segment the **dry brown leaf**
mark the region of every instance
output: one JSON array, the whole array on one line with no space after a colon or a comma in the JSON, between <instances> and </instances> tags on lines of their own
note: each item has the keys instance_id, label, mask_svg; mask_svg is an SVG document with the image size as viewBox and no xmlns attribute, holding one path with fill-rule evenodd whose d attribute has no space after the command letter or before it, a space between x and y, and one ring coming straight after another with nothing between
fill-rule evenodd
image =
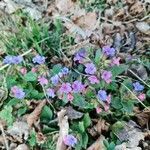
<instances>
[{"instance_id":1,"label":"dry brown leaf","mask_svg":"<svg viewBox=\"0 0 150 150\"><path fill-rule=\"evenodd\" d=\"M56 0L55 2L56 6L58 9L60 11L65 14L65 13L70 12L74 9L75 5L73 1L71 0Z\"/></svg>"},{"instance_id":2,"label":"dry brown leaf","mask_svg":"<svg viewBox=\"0 0 150 150\"><path fill-rule=\"evenodd\" d=\"M105 150L106 149L103 143L104 139L105 140L104 136L101 135L96 141L96 142L92 144L89 148L86 149L88 150Z\"/></svg>"},{"instance_id":3,"label":"dry brown leaf","mask_svg":"<svg viewBox=\"0 0 150 150\"><path fill-rule=\"evenodd\" d=\"M95 12L90 12L80 17L75 20L74 19L74 23L80 27L85 30L89 30L92 31L96 29L97 25L97 16Z\"/></svg>"},{"instance_id":4,"label":"dry brown leaf","mask_svg":"<svg viewBox=\"0 0 150 150\"><path fill-rule=\"evenodd\" d=\"M44 133L39 132L37 133L36 134L36 139L38 144L43 144L45 142L46 138L43 134Z\"/></svg>"},{"instance_id":5,"label":"dry brown leaf","mask_svg":"<svg viewBox=\"0 0 150 150\"><path fill-rule=\"evenodd\" d=\"M93 136L95 136L99 135L104 131L108 131L109 127L110 124L105 121L106 120L101 119L99 120L98 121L96 125L95 125L90 129L88 129L89 133Z\"/></svg>"},{"instance_id":6,"label":"dry brown leaf","mask_svg":"<svg viewBox=\"0 0 150 150\"><path fill-rule=\"evenodd\" d=\"M40 114L42 110L42 109L46 103L46 100L42 100L34 110L32 113L26 116L27 120L28 126L31 128L34 123L39 119Z\"/></svg>"},{"instance_id":7,"label":"dry brown leaf","mask_svg":"<svg viewBox=\"0 0 150 150\"><path fill-rule=\"evenodd\" d=\"M66 112L67 111L63 109L57 114L58 116L58 124L60 129L59 130L59 136L57 141L56 150L66 150L66 146L63 142L64 137L67 135L69 131L69 127L68 118L69 117L65 116Z\"/></svg>"},{"instance_id":8,"label":"dry brown leaf","mask_svg":"<svg viewBox=\"0 0 150 150\"><path fill-rule=\"evenodd\" d=\"M145 126L150 120L150 111L148 110L143 110L145 111L140 112L142 111L139 112L135 111L136 114L135 115L137 118L137 120L141 127L142 125L142 127Z\"/></svg>"},{"instance_id":9,"label":"dry brown leaf","mask_svg":"<svg viewBox=\"0 0 150 150\"><path fill-rule=\"evenodd\" d=\"M13 150L29 150L29 147L25 144L21 144L17 146L18 147Z\"/></svg>"}]
</instances>

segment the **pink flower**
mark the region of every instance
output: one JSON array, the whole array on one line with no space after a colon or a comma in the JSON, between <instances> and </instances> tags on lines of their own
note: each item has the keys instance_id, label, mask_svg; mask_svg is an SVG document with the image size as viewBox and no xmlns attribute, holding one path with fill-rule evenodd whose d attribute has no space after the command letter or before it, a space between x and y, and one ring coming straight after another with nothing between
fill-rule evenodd
<instances>
[{"instance_id":1,"label":"pink flower","mask_svg":"<svg viewBox=\"0 0 150 150\"><path fill-rule=\"evenodd\" d=\"M88 77L88 79L89 80L91 84L95 84L100 82L99 81L97 77L95 76L92 76Z\"/></svg>"},{"instance_id":2,"label":"pink flower","mask_svg":"<svg viewBox=\"0 0 150 150\"><path fill-rule=\"evenodd\" d=\"M37 71L37 68L34 67L30 70L34 73Z\"/></svg>"},{"instance_id":3,"label":"pink flower","mask_svg":"<svg viewBox=\"0 0 150 150\"><path fill-rule=\"evenodd\" d=\"M24 67L20 69L20 71L24 76L27 72L27 69Z\"/></svg>"},{"instance_id":4,"label":"pink flower","mask_svg":"<svg viewBox=\"0 0 150 150\"><path fill-rule=\"evenodd\" d=\"M72 94L70 93L68 93L67 96L68 101L72 101L74 98Z\"/></svg>"},{"instance_id":5,"label":"pink flower","mask_svg":"<svg viewBox=\"0 0 150 150\"><path fill-rule=\"evenodd\" d=\"M48 83L48 81L45 77L41 76L42 77L38 77L38 80L41 85L47 85Z\"/></svg>"},{"instance_id":6,"label":"pink flower","mask_svg":"<svg viewBox=\"0 0 150 150\"><path fill-rule=\"evenodd\" d=\"M96 111L98 114L102 112L102 109L100 107L96 107Z\"/></svg>"},{"instance_id":7,"label":"pink flower","mask_svg":"<svg viewBox=\"0 0 150 150\"><path fill-rule=\"evenodd\" d=\"M109 83L113 80L111 80L112 75L111 71L105 71L107 70L103 71L102 76L101 76L103 80L107 83Z\"/></svg>"},{"instance_id":8,"label":"pink flower","mask_svg":"<svg viewBox=\"0 0 150 150\"><path fill-rule=\"evenodd\" d=\"M75 93L82 92L84 88L84 86L80 81L76 80L77 81L74 81L72 85L73 91Z\"/></svg>"},{"instance_id":9,"label":"pink flower","mask_svg":"<svg viewBox=\"0 0 150 150\"><path fill-rule=\"evenodd\" d=\"M104 110L107 111L108 111L110 107L107 103L105 106L104 104Z\"/></svg>"},{"instance_id":10,"label":"pink flower","mask_svg":"<svg viewBox=\"0 0 150 150\"><path fill-rule=\"evenodd\" d=\"M111 102L111 95L110 94L108 95L106 100L107 104L110 104Z\"/></svg>"},{"instance_id":11,"label":"pink flower","mask_svg":"<svg viewBox=\"0 0 150 150\"><path fill-rule=\"evenodd\" d=\"M117 59L115 56L112 60L111 64L112 66L115 65L119 66L120 64L120 59L122 58L118 57Z\"/></svg>"},{"instance_id":12,"label":"pink flower","mask_svg":"<svg viewBox=\"0 0 150 150\"><path fill-rule=\"evenodd\" d=\"M147 96L143 93L139 94L138 98L142 101L144 101L146 97Z\"/></svg>"},{"instance_id":13,"label":"pink flower","mask_svg":"<svg viewBox=\"0 0 150 150\"><path fill-rule=\"evenodd\" d=\"M67 94L71 92L72 91L71 84L69 83L63 83L60 88L59 91L61 94L66 93Z\"/></svg>"}]
</instances>

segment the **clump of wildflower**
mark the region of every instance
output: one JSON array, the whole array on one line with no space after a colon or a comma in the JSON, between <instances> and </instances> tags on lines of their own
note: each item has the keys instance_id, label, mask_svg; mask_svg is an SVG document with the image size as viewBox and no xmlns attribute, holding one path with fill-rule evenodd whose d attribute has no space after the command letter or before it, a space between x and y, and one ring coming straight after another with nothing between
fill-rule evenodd
<instances>
[{"instance_id":1,"label":"clump of wildflower","mask_svg":"<svg viewBox=\"0 0 150 150\"><path fill-rule=\"evenodd\" d=\"M76 143L77 145L77 139L72 135L66 135L63 140L64 144L68 146L74 147L75 145Z\"/></svg>"},{"instance_id":2,"label":"clump of wildflower","mask_svg":"<svg viewBox=\"0 0 150 150\"><path fill-rule=\"evenodd\" d=\"M55 89L48 88L46 91L48 96L54 98L56 96L54 90Z\"/></svg>"},{"instance_id":3,"label":"clump of wildflower","mask_svg":"<svg viewBox=\"0 0 150 150\"><path fill-rule=\"evenodd\" d=\"M18 64L22 62L23 61L23 57L21 56L13 56L9 55L5 57L3 61L3 63L8 64Z\"/></svg>"},{"instance_id":4,"label":"clump of wildflower","mask_svg":"<svg viewBox=\"0 0 150 150\"><path fill-rule=\"evenodd\" d=\"M86 69L85 67L85 72L88 74L94 74L96 72L96 68L94 64L92 63L89 63L85 64Z\"/></svg>"},{"instance_id":5,"label":"clump of wildflower","mask_svg":"<svg viewBox=\"0 0 150 150\"><path fill-rule=\"evenodd\" d=\"M111 46L104 46L102 49L102 50L104 54L105 55L109 57L113 57L115 54L115 49L110 47Z\"/></svg>"},{"instance_id":6,"label":"clump of wildflower","mask_svg":"<svg viewBox=\"0 0 150 150\"><path fill-rule=\"evenodd\" d=\"M43 56L37 55L32 59L33 63L44 64L45 62L45 57Z\"/></svg>"},{"instance_id":7,"label":"clump of wildflower","mask_svg":"<svg viewBox=\"0 0 150 150\"><path fill-rule=\"evenodd\" d=\"M77 81L74 81L72 85L73 91L75 93L82 92L84 88L84 86L80 81L76 80Z\"/></svg>"},{"instance_id":8,"label":"clump of wildflower","mask_svg":"<svg viewBox=\"0 0 150 150\"><path fill-rule=\"evenodd\" d=\"M144 101L146 99L146 95L143 93L142 93L138 95L138 98L142 101Z\"/></svg>"},{"instance_id":9,"label":"clump of wildflower","mask_svg":"<svg viewBox=\"0 0 150 150\"><path fill-rule=\"evenodd\" d=\"M41 77L38 77L38 80L41 85L47 85L48 84L48 80L43 76L39 76Z\"/></svg>"},{"instance_id":10,"label":"clump of wildflower","mask_svg":"<svg viewBox=\"0 0 150 150\"><path fill-rule=\"evenodd\" d=\"M61 94L66 93L67 94L71 92L72 91L71 84L69 83L62 83L61 87L60 87L59 91Z\"/></svg>"},{"instance_id":11,"label":"clump of wildflower","mask_svg":"<svg viewBox=\"0 0 150 150\"><path fill-rule=\"evenodd\" d=\"M25 75L27 73L27 69L24 67L20 69L21 74Z\"/></svg>"},{"instance_id":12,"label":"clump of wildflower","mask_svg":"<svg viewBox=\"0 0 150 150\"><path fill-rule=\"evenodd\" d=\"M101 76L103 80L107 83L109 83L113 80L111 80L112 75L111 71L105 71L107 70L103 71L102 76Z\"/></svg>"},{"instance_id":13,"label":"clump of wildflower","mask_svg":"<svg viewBox=\"0 0 150 150\"><path fill-rule=\"evenodd\" d=\"M99 90L98 92L98 96L99 100L101 100L105 102L106 102L107 98L107 94L105 90Z\"/></svg>"},{"instance_id":14,"label":"clump of wildflower","mask_svg":"<svg viewBox=\"0 0 150 150\"><path fill-rule=\"evenodd\" d=\"M53 85L57 85L59 81L59 76L57 75L55 75L50 78L50 79Z\"/></svg>"},{"instance_id":15,"label":"clump of wildflower","mask_svg":"<svg viewBox=\"0 0 150 150\"><path fill-rule=\"evenodd\" d=\"M89 80L91 84L95 84L100 82L99 81L97 77L93 75L91 76L89 76L88 79Z\"/></svg>"},{"instance_id":16,"label":"clump of wildflower","mask_svg":"<svg viewBox=\"0 0 150 150\"><path fill-rule=\"evenodd\" d=\"M114 57L112 60L111 64L113 65L111 66L115 65L119 66L120 64L120 59L122 58L118 57L119 58Z\"/></svg>"},{"instance_id":17,"label":"clump of wildflower","mask_svg":"<svg viewBox=\"0 0 150 150\"><path fill-rule=\"evenodd\" d=\"M134 82L136 83L133 83L134 90L137 92L139 92L143 90L144 88L145 87L138 82Z\"/></svg>"},{"instance_id":18,"label":"clump of wildflower","mask_svg":"<svg viewBox=\"0 0 150 150\"><path fill-rule=\"evenodd\" d=\"M69 69L66 67L65 67L61 69L61 73L64 75L67 75L69 73Z\"/></svg>"},{"instance_id":19,"label":"clump of wildflower","mask_svg":"<svg viewBox=\"0 0 150 150\"><path fill-rule=\"evenodd\" d=\"M73 60L75 61L79 61L77 62L82 63L87 54L86 50L84 49L80 49L75 55Z\"/></svg>"},{"instance_id":20,"label":"clump of wildflower","mask_svg":"<svg viewBox=\"0 0 150 150\"><path fill-rule=\"evenodd\" d=\"M25 92L23 91L24 90L16 86L14 86L11 88L11 92L15 98L19 99L23 99L25 96Z\"/></svg>"}]
</instances>

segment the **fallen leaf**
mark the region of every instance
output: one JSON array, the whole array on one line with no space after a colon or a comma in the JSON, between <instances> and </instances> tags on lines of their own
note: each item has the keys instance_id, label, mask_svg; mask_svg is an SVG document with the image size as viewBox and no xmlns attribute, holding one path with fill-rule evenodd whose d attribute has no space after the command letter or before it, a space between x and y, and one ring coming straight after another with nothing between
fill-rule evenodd
<instances>
[{"instance_id":1,"label":"fallen leaf","mask_svg":"<svg viewBox=\"0 0 150 150\"><path fill-rule=\"evenodd\" d=\"M108 131L110 124L109 126L109 122L108 124L105 120L101 119L97 121L99 122L95 123L97 124L95 125L90 129L88 129L89 133L93 136L95 136L99 135L104 131Z\"/></svg>"},{"instance_id":2,"label":"fallen leaf","mask_svg":"<svg viewBox=\"0 0 150 150\"><path fill-rule=\"evenodd\" d=\"M82 117L83 115L83 113L82 113L78 111L77 111L70 106L65 108L66 112L66 115L69 117L67 118L73 120L74 119L78 119Z\"/></svg>"},{"instance_id":3,"label":"fallen leaf","mask_svg":"<svg viewBox=\"0 0 150 150\"><path fill-rule=\"evenodd\" d=\"M143 126L147 125L147 124L150 120L150 111L146 109L147 110L139 111L135 110L135 115L137 118L137 120L140 125L140 126L144 127Z\"/></svg>"},{"instance_id":4,"label":"fallen leaf","mask_svg":"<svg viewBox=\"0 0 150 150\"><path fill-rule=\"evenodd\" d=\"M14 141L17 141L21 143L24 141L22 140L27 140L29 135L29 127L27 123L23 121L18 121L14 122L12 127L10 128L8 128L7 133L9 137L9 135L13 138L10 140Z\"/></svg>"},{"instance_id":5,"label":"fallen leaf","mask_svg":"<svg viewBox=\"0 0 150 150\"><path fill-rule=\"evenodd\" d=\"M41 132L37 132L39 133L36 133L36 139L38 144L43 144L45 142L46 138Z\"/></svg>"},{"instance_id":6,"label":"fallen leaf","mask_svg":"<svg viewBox=\"0 0 150 150\"><path fill-rule=\"evenodd\" d=\"M67 134L68 136L69 129L68 116L65 116L66 112L67 111L63 109L57 114L58 116L58 124L60 129L59 130L59 136L57 141L56 150L66 150L66 146L63 141L64 138Z\"/></svg>"},{"instance_id":7,"label":"fallen leaf","mask_svg":"<svg viewBox=\"0 0 150 150\"><path fill-rule=\"evenodd\" d=\"M27 122L30 128L32 127L35 122L39 119L40 114L42 110L42 109L46 103L46 100L42 100L34 110L32 113L26 116Z\"/></svg>"},{"instance_id":8,"label":"fallen leaf","mask_svg":"<svg viewBox=\"0 0 150 150\"><path fill-rule=\"evenodd\" d=\"M13 150L29 150L29 147L25 144L21 144L17 146L18 147Z\"/></svg>"},{"instance_id":9,"label":"fallen leaf","mask_svg":"<svg viewBox=\"0 0 150 150\"><path fill-rule=\"evenodd\" d=\"M105 150L106 149L103 143L104 139L105 140L104 136L101 135L96 141L97 142L95 142L88 148L86 149L89 150Z\"/></svg>"},{"instance_id":10,"label":"fallen leaf","mask_svg":"<svg viewBox=\"0 0 150 150\"><path fill-rule=\"evenodd\" d=\"M137 22L136 24L136 28L141 32L146 34L150 34L150 25L148 23L144 22Z\"/></svg>"},{"instance_id":11,"label":"fallen leaf","mask_svg":"<svg viewBox=\"0 0 150 150\"><path fill-rule=\"evenodd\" d=\"M55 4L59 11L60 11L65 14L68 12L71 12L74 8L74 2L71 0L56 0L55 3Z\"/></svg>"}]
</instances>

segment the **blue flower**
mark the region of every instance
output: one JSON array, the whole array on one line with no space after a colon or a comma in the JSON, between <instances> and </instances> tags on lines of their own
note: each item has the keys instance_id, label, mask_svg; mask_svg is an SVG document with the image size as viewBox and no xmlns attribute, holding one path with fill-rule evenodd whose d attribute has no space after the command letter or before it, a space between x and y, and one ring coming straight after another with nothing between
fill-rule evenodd
<instances>
[{"instance_id":1,"label":"blue flower","mask_svg":"<svg viewBox=\"0 0 150 150\"><path fill-rule=\"evenodd\" d=\"M98 93L98 98L103 101L106 101L108 96L107 95L106 91L104 90L99 90Z\"/></svg>"},{"instance_id":2,"label":"blue flower","mask_svg":"<svg viewBox=\"0 0 150 150\"><path fill-rule=\"evenodd\" d=\"M14 97L19 99L23 99L25 96L25 92L23 91L24 90L16 86L13 86L11 89L11 91Z\"/></svg>"},{"instance_id":3,"label":"blue flower","mask_svg":"<svg viewBox=\"0 0 150 150\"><path fill-rule=\"evenodd\" d=\"M13 56L12 61L13 64L18 64L22 62L23 61L23 57L21 56Z\"/></svg>"},{"instance_id":4,"label":"blue flower","mask_svg":"<svg viewBox=\"0 0 150 150\"><path fill-rule=\"evenodd\" d=\"M133 83L134 90L138 92L138 91L142 91L144 88L145 87L138 82L134 82L136 83Z\"/></svg>"},{"instance_id":5,"label":"blue flower","mask_svg":"<svg viewBox=\"0 0 150 150\"><path fill-rule=\"evenodd\" d=\"M72 135L66 135L63 140L64 144L68 146L74 147L75 145L76 143L77 145L77 139Z\"/></svg>"},{"instance_id":6,"label":"blue flower","mask_svg":"<svg viewBox=\"0 0 150 150\"><path fill-rule=\"evenodd\" d=\"M57 75L53 76L50 78L50 79L52 83L52 84L57 85L59 81L59 76Z\"/></svg>"},{"instance_id":7,"label":"blue flower","mask_svg":"<svg viewBox=\"0 0 150 150\"><path fill-rule=\"evenodd\" d=\"M43 56L37 55L32 59L33 63L44 64L45 62L45 57Z\"/></svg>"},{"instance_id":8,"label":"blue flower","mask_svg":"<svg viewBox=\"0 0 150 150\"><path fill-rule=\"evenodd\" d=\"M61 69L61 73L64 75L67 75L69 73L69 69L66 67L65 67Z\"/></svg>"},{"instance_id":9,"label":"blue flower","mask_svg":"<svg viewBox=\"0 0 150 150\"><path fill-rule=\"evenodd\" d=\"M13 60L13 56L9 55L5 57L3 61L4 64L12 64Z\"/></svg>"}]
</instances>

